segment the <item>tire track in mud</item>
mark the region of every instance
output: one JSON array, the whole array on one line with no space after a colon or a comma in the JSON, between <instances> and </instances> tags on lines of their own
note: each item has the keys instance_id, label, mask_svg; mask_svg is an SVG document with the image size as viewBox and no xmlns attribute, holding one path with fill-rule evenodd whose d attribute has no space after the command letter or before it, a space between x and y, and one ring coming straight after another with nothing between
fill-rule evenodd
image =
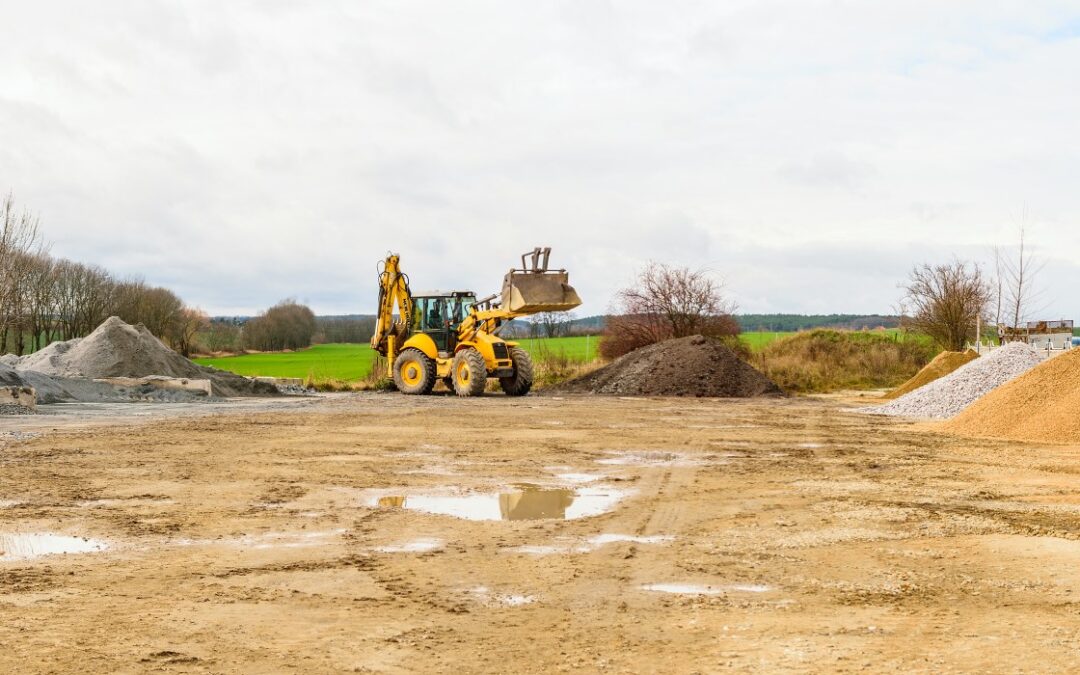
<instances>
[{"instance_id":1,"label":"tire track in mud","mask_svg":"<svg viewBox=\"0 0 1080 675\"><path fill-rule=\"evenodd\" d=\"M668 535L673 534L684 520L686 508L679 498L693 483L698 467L666 467L659 476L653 494L641 510L646 511L641 516L640 524L635 528L635 534L639 536Z\"/></svg>"}]
</instances>

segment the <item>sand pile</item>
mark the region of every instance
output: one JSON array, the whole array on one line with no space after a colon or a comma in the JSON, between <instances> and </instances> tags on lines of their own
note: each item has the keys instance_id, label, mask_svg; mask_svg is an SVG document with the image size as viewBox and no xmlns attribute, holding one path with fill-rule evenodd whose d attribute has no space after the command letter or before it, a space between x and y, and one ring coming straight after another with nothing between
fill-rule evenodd
<instances>
[{"instance_id":1,"label":"sand pile","mask_svg":"<svg viewBox=\"0 0 1080 675\"><path fill-rule=\"evenodd\" d=\"M211 379L214 396L229 396L273 395L279 392L273 384L256 381L223 371L197 365L169 348L154 336L142 325L132 326L117 317L111 317L86 337L51 344L38 352L18 359L15 368L22 373L32 372L59 378L145 377L154 375L179 378Z\"/></svg>"},{"instance_id":2,"label":"sand pile","mask_svg":"<svg viewBox=\"0 0 1080 675\"><path fill-rule=\"evenodd\" d=\"M717 340L698 335L670 340L638 349L593 372L557 387L556 391L571 393L586 393L616 395L691 396L700 397L749 397L782 394L778 386L742 360L730 349Z\"/></svg>"},{"instance_id":3,"label":"sand pile","mask_svg":"<svg viewBox=\"0 0 1080 675\"><path fill-rule=\"evenodd\" d=\"M994 350L987 355L970 362L951 373L884 405L859 409L859 411L873 414L896 415L929 418L950 418L984 395L1041 363L1042 359L1038 351L1023 343L1012 343Z\"/></svg>"},{"instance_id":4,"label":"sand pile","mask_svg":"<svg viewBox=\"0 0 1080 675\"><path fill-rule=\"evenodd\" d=\"M885 395L884 399L894 399L915 390L951 373L980 356L974 350L970 349L963 352L957 352L945 351L940 353L928 364L913 377Z\"/></svg>"},{"instance_id":5,"label":"sand pile","mask_svg":"<svg viewBox=\"0 0 1080 675\"><path fill-rule=\"evenodd\" d=\"M1080 442L1080 349L1074 349L1050 359L978 400L959 415L942 426L944 430L966 436L996 437L1035 442Z\"/></svg>"}]
</instances>

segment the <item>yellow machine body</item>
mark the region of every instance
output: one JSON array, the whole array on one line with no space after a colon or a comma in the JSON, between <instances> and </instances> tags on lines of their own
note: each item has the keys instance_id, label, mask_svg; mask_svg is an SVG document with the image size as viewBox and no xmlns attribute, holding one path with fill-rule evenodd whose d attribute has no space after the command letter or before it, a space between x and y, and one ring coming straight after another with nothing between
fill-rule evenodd
<instances>
[{"instance_id":1,"label":"yellow machine body","mask_svg":"<svg viewBox=\"0 0 1080 675\"><path fill-rule=\"evenodd\" d=\"M494 302L496 295L477 302L475 294L466 291L421 293L413 295L409 289L408 277L401 272L397 254L388 255L379 273L379 311L371 346L387 359L387 373L403 393L429 393L436 379L441 379L462 396L480 395L487 378L497 378L507 395L524 395L532 386L533 373L531 359L515 342L505 340L497 334L502 326L513 319L544 311L566 311L580 305L581 299L569 284L566 270L549 271L547 265L550 248L538 248L522 257L522 269L511 269L504 278L501 304ZM525 262L531 256L531 265Z\"/></svg>"}]
</instances>

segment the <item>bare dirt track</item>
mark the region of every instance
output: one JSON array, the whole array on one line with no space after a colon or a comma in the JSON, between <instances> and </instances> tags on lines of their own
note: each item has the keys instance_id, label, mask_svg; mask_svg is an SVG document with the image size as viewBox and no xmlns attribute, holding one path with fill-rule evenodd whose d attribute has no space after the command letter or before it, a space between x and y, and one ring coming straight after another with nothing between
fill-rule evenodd
<instances>
[{"instance_id":1,"label":"bare dirt track","mask_svg":"<svg viewBox=\"0 0 1080 675\"><path fill-rule=\"evenodd\" d=\"M130 418L56 424L48 417L0 420L6 426L47 432L37 438L0 442L0 533L52 533L92 538L110 546L102 552L0 561L0 672L712 672L725 670L783 672L1060 672L1080 669L1080 448L958 439L936 434L931 427L845 413L837 400L769 399L755 401L488 396L479 400L370 394L267 410L206 408L203 415L138 423ZM472 520L414 509L473 508L472 496L490 520ZM504 520L538 513L555 518Z\"/></svg>"}]
</instances>

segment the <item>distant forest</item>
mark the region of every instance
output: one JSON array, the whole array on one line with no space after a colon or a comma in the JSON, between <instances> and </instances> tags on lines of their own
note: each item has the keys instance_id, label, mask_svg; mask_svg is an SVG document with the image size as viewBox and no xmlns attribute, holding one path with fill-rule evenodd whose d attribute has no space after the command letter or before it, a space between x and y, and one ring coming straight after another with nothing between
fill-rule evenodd
<instances>
[{"instance_id":1,"label":"distant forest","mask_svg":"<svg viewBox=\"0 0 1080 675\"><path fill-rule=\"evenodd\" d=\"M901 317L893 315L875 315L838 314L820 315L781 314L739 314L736 318L744 332L755 331L767 331L786 332L817 328L829 328L859 330L866 328L873 329L879 327L892 328L899 327Z\"/></svg>"},{"instance_id":2,"label":"distant forest","mask_svg":"<svg viewBox=\"0 0 1080 675\"><path fill-rule=\"evenodd\" d=\"M735 317L744 332L764 331L789 332L817 328L828 328L858 330L881 327L894 328L899 325L900 317L892 315L831 314L827 315L777 314L740 314ZM316 316L316 332L313 341L317 343L330 342L368 342L374 329L375 317L371 315ZM606 316L596 315L562 322L555 334L560 335L600 334L603 330ZM536 323L525 319L511 322L502 333L507 338L533 337L547 333L540 321L543 317L538 317ZM223 324L239 327L249 321L251 317L236 316L232 317L214 317L213 323L220 328Z\"/></svg>"}]
</instances>

